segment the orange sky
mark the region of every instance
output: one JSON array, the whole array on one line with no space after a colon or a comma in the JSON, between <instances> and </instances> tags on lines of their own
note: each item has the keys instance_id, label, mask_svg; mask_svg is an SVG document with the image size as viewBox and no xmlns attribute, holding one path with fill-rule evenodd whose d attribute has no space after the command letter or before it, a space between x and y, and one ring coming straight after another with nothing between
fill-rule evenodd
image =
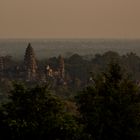
<instances>
[{"instance_id":1,"label":"orange sky","mask_svg":"<svg viewBox=\"0 0 140 140\"><path fill-rule=\"evenodd\" d=\"M0 38L140 38L140 0L0 0Z\"/></svg>"}]
</instances>

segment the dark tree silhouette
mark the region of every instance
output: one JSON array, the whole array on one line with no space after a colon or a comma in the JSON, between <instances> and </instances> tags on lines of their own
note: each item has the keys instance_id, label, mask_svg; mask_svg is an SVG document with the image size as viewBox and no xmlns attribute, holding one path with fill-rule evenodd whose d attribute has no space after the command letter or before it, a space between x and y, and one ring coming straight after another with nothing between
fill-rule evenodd
<instances>
[{"instance_id":1,"label":"dark tree silhouette","mask_svg":"<svg viewBox=\"0 0 140 140\"><path fill-rule=\"evenodd\" d=\"M10 101L4 105L3 105L2 109L0 113L1 120L0 121L0 128L8 135L10 139L33 139L45 139L54 140L58 139L65 140L71 140L80 139L80 133L82 129L79 127L78 123L73 115L66 112L64 106L63 101L61 100L56 96L52 95L46 86L38 86L31 88L26 88L24 85L15 83L12 91L10 97L9 96ZM0 133L1 137L2 135L1 131ZM5 128L4 130L2 129Z\"/></svg>"},{"instance_id":2,"label":"dark tree silhouette","mask_svg":"<svg viewBox=\"0 0 140 140\"><path fill-rule=\"evenodd\" d=\"M109 67L108 71L102 74L101 78L96 79L94 85L89 87L88 87L76 97L78 106L80 111L83 122L85 126L85 131L89 133L89 136L91 136L91 139L98 140L115 140L126 139L133 140L140 139L140 97L138 92L138 88L134 83L134 82L129 79L128 76L124 76L119 65L116 63L112 63Z\"/></svg>"}]
</instances>

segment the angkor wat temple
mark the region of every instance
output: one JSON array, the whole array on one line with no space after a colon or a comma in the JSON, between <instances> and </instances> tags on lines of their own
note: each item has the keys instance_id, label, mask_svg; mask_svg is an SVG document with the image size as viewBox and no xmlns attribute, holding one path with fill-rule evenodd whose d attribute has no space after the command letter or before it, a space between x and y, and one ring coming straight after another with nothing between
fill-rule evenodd
<instances>
[{"instance_id":1,"label":"angkor wat temple","mask_svg":"<svg viewBox=\"0 0 140 140\"><path fill-rule=\"evenodd\" d=\"M63 57L60 54L58 58L58 64L56 69L50 68L52 67L48 64L46 64L44 68L40 68L37 60L36 57L34 50L31 45L30 43L29 43L26 49L23 62L19 64L14 63L13 66L11 63L13 62L10 62L11 59L7 57L9 56L4 57L0 57L0 79L1 81L7 79L11 80L15 80L29 82L41 82L45 83L47 82L51 82L58 85L59 84L64 85L66 84L65 79L65 65ZM9 66L12 65L12 67Z\"/></svg>"}]
</instances>

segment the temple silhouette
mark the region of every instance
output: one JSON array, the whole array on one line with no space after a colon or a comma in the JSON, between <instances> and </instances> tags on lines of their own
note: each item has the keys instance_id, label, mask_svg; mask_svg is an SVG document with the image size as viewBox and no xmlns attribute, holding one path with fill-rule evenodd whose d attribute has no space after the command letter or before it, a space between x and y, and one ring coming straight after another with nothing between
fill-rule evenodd
<instances>
[{"instance_id":1,"label":"temple silhouette","mask_svg":"<svg viewBox=\"0 0 140 140\"><path fill-rule=\"evenodd\" d=\"M28 82L41 82L45 83L50 82L54 84L52 85L64 85L66 84L65 77L65 64L64 59L61 54L57 59L58 64L57 65L58 67L54 69L47 63L46 64L44 68L40 68L38 64L37 58L36 57L35 52L32 46L31 47L31 43L29 43L25 51L24 59L22 64L16 64L13 69L9 66L12 65L10 61L10 57L9 59L7 58L11 56L0 57L0 79L1 81L7 79L11 79L23 81Z\"/></svg>"}]
</instances>

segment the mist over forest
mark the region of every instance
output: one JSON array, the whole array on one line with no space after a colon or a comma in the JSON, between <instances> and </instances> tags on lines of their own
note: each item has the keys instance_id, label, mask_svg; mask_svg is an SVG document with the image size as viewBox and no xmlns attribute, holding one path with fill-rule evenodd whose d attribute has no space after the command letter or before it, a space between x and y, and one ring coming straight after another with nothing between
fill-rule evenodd
<instances>
[{"instance_id":1,"label":"mist over forest","mask_svg":"<svg viewBox=\"0 0 140 140\"><path fill-rule=\"evenodd\" d=\"M125 54L131 52L133 52L140 56L140 40L136 40L130 39L132 40L126 39L1 39L0 42L0 54L1 56L10 55L14 58L12 59L23 59L24 55L24 52L29 42L31 43L36 53L37 59L42 59L60 55L61 53L64 57L68 57L76 53L80 55L85 56L88 58L90 58L94 57L94 55L98 53L102 54L108 51L114 51L119 53L120 55Z\"/></svg>"},{"instance_id":2,"label":"mist over forest","mask_svg":"<svg viewBox=\"0 0 140 140\"><path fill-rule=\"evenodd\" d=\"M8 40L0 40L0 121L0 138L13 140L38 139L42 140L46 139L51 140L122 140L120 139L136 140L140 139L140 79L140 40L109 40L97 39L99 40L84 39L80 40L74 39L65 40L59 39L55 40L53 39L43 40L38 39L34 40L25 39L15 40L12 39Z\"/></svg>"},{"instance_id":3,"label":"mist over forest","mask_svg":"<svg viewBox=\"0 0 140 140\"><path fill-rule=\"evenodd\" d=\"M0 140L64 140L140 140L140 0L62 0L0 0L0 93Z\"/></svg>"}]
</instances>

